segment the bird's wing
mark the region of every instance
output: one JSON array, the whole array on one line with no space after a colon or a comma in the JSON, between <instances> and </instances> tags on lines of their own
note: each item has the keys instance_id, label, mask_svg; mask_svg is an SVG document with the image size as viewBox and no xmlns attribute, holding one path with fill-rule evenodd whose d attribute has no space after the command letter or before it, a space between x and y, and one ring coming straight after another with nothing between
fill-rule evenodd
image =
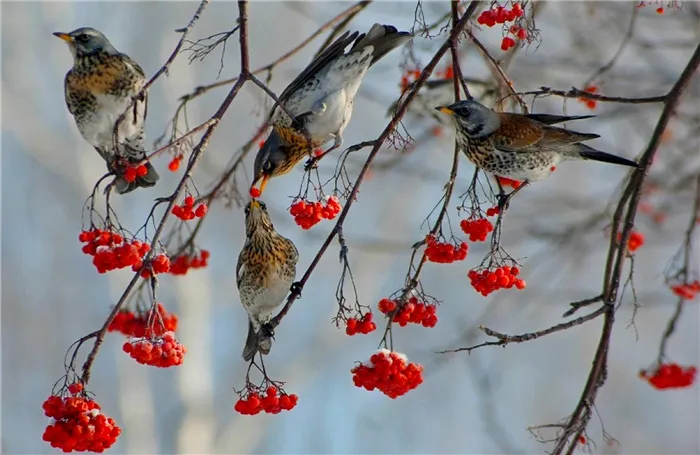
<instances>
[{"instance_id":1,"label":"bird's wing","mask_svg":"<svg viewBox=\"0 0 700 455\"><path fill-rule=\"evenodd\" d=\"M237 286L240 290L240 287L243 275L245 271L244 263L243 259L244 255L244 250L239 255L237 263L236 272L236 280Z\"/></svg>"},{"instance_id":2,"label":"bird's wing","mask_svg":"<svg viewBox=\"0 0 700 455\"><path fill-rule=\"evenodd\" d=\"M70 86L69 83L69 79L72 73L72 69L67 72L65 77L64 80L64 94L66 105L69 111L72 115L76 115L74 111L71 107L69 100L71 92Z\"/></svg>"},{"instance_id":3,"label":"bird's wing","mask_svg":"<svg viewBox=\"0 0 700 455\"><path fill-rule=\"evenodd\" d=\"M318 91L320 97L326 92L318 89L318 83L314 88L313 83L313 78L329 64L344 54L345 48L357 38L360 32L346 32L330 45L313 60L285 89L278 97L280 103L289 109L289 99L298 96L301 88L305 88L304 97L309 99L309 106L302 106L302 109L289 110L289 113L294 116L300 115L308 111L310 107L316 102L313 92ZM284 116L284 112L275 105L270 113L269 120L274 124L280 116ZM307 86L310 81L312 83Z\"/></svg>"},{"instance_id":4,"label":"bird's wing","mask_svg":"<svg viewBox=\"0 0 700 455\"><path fill-rule=\"evenodd\" d=\"M501 126L493 136L495 147L502 151L509 152L527 151L527 148L531 147L539 143L545 135L542 125L535 121L523 116L515 114L500 113Z\"/></svg>"}]
</instances>

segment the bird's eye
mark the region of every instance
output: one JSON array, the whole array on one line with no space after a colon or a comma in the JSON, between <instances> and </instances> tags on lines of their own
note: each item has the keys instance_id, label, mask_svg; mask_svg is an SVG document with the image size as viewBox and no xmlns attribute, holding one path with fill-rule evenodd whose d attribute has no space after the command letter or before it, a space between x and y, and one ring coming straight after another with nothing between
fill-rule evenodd
<instances>
[{"instance_id":1,"label":"bird's eye","mask_svg":"<svg viewBox=\"0 0 700 455\"><path fill-rule=\"evenodd\" d=\"M272 163L269 161L265 161L263 165L263 171L266 173L270 173L272 170Z\"/></svg>"},{"instance_id":2,"label":"bird's eye","mask_svg":"<svg viewBox=\"0 0 700 455\"><path fill-rule=\"evenodd\" d=\"M87 43L91 39L90 35L84 33L79 35L78 35L76 39L80 42L83 43Z\"/></svg>"},{"instance_id":3,"label":"bird's eye","mask_svg":"<svg viewBox=\"0 0 700 455\"><path fill-rule=\"evenodd\" d=\"M249 206L246 206L244 210L244 211L247 216L250 212L250 210Z\"/></svg>"},{"instance_id":4,"label":"bird's eye","mask_svg":"<svg viewBox=\"0 0 700 455\"><path fill-rule=\"evenodd\" d=\"M266 210L266 205L263 201L259 201L259 203L262 209L265 210Z\"/></svg>"}]
</instances>

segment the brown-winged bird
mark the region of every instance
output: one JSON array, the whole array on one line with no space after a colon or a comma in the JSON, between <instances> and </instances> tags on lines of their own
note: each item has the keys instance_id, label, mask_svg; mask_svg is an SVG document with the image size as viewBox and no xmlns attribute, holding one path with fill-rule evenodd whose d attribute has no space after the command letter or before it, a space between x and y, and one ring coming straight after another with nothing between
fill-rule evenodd
<instances>
[{"instance_id":1,"label":"brown-winged bird","mask_svg":"<svg viewBox=\"0 0 700 455\"><path fill-rule=\"evenodd\" d=\"M286 174L300 161L318 147L333 139L333 145L326 153L342 145L342 135L351 118L355 96L368 69L388 53L412 39L412 35L407 32L401 32L391 25L374 24L366 34L346 32L319 54L279 96L280 105L275 104L268 117L268 123L273 124L273 129L255 158L252 189L259 182L261 195L269 178ZM347 54L344 49L354 42Z\"/></svg>"},{"instance_id":2,"label":"brown-winged bird","mask_svg":"<svg viewBox=\"0 0 700 455\"><path fill-rule=\"evenodd\" d=\"M581 133L553 126L562 122L589 118L594 116L564 116L545 114L532 114L498 113L474 100L465 100L446 106L435 107L437 110L452 116L456 127L456 138L461 149L472 163L483 170L500 177L527 182L542 180L548 176L559 162L567 160L591 160L633 167L638 167L637 163L628 159L597 150L581 142L600 137L591 133Z\"/></svg>"},{"instance_id":3,"label":"brown-winged bird","mask_svg":"<svg viewBox=\"0 0 700 455\"><path fill-rule=\"evenodd\" d=\"M271 319L274 313L282 304L293 284L296 274L296 265L299 257L297 249L292 241L280 235L274 228L265 203L259 200L253 200L245 206L246 242L238 257L237 270L237 283L241 302L248 314L249 320L248 334L242 355L245 361L250 361L258 351L267 356L271 348L272 341L271 334L266 331L264 327Z\"/></svg>"},{"instance_id":4,"label":"brown-winged bird","mask_svg":"<svg viewBox=\"0 0 700 455\"><path fill-rule=\"evenodd\" d=\"M53 34L66 42L74 59L73 68L66 74L64 82L65 99L69 112L73 115L80 133L87 142L94 147L106 163L109 170L114 171L125 167L117 162L123 160L130 165L139 163L147 157L144 142L144 126L147 110L147 93L142 93L131 108L132 98L140 92L145 83L145 75L141 67L128 56L117 51L102 33L92 28L84 27L68 33L57 32ZM127 193L139 187L153 187L160 177L150 162L145 162L146 175L138 175L133 182L128 182L119 176L115 180L115 189L119 194ZM125 116L119 125L115 141L114 132L116 121L126 112Z\"/></svg>"}]
</instances>

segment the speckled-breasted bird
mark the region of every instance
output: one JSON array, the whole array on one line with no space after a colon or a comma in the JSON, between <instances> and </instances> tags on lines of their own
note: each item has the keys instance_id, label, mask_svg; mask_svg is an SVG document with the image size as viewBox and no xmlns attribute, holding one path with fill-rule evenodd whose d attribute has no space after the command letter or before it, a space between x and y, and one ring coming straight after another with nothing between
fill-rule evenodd
<instances>
[{"instance_id":1,"label":"speckled-breasted bird","mask_svg":"<svg viewBox=\"0 0 700 455\"><path fill-rule=\"evenodd\" d=\"M108 170L118 173L128 165L136 164L147 158L144 143L144 126L147 110L147 92L139 93L146 81L143 69L128 56L117 51L102 33L92 28L84 27L68 33L57 32L53 34L66 42L74 58L73 68L65 75L64 87L66 104L70 113L74 116L78 129L85 140L94 147L107 164ZM139 187L150 187L156 184L159 175L150 163L146 161L146 175L138 175L131 184L118 175L115 181L115 189L119 194L127 193ZM125 116L119 125L116 138L114 132L116 121L126 112ZM133 106L129 107L135 95L139 95Z\"/></svg>"},{"instance_id":2,"label":"speckled-breasted bird","mask_svg":"<svg viewBox=\"0 0 700 455\"><path fill-rule=\"evenodd\" d=\"M245 206L246 242L238 258L237 269L237 283L241 302L248 314L249 320L248 334L242 355L245 361L250 361L258 351L266 355L270 352L272 341L270 334L266 333L263 326L269 322L292 288L296 274L296 265L299 257L298 251L293 242L277 233L267 211L266 204L259 200L253 200Z\"/></svg>"},{"instance_id":3,"label":"speckled-breasted bird","mask_svg":"<svg viewBox=\"0 0 700 455\"><path fill-rule=\"evenodd\" d=\"M407 111L419 117L424 117L429 116L445 126L451 125L452 121L450 118L435 111L434 107L448 104L454 101L454 83L452 78L445 78L441 79L433 79L426 81L414 98ZM475 79L463 77L462 80L468 88L472 97L483 104L488 105L493 104L496 100L498 88L494 83ZM391 117L395 115L397 109L416 84L416 80L408 85L398 100L391 105L387 112L387 116Z\"/></svg>"},{"instance_id":4,"label":"speckled-breasted bird","mask_svg":"<svg viewBox=\"0 0 700 455\"><path fill-rule=\"evenodd\" d=\"M441 106L434 108L453 117L456 128L456 138L461 149L472 163L483 170L497 176L519 181L531 182L541 180L549 176L559 162L567 160L590 160L634 167L639 167L636 162L621 157L597 150L581 142L600 137L598 134L576 132L550 125L587 118L594 116L564 116L545 114L532 114L498 113L474 100L465 100L446 106Z\"/></svg>"},{"instance_id":5,"label":"speckled-breasted bird","mask_svg":"<svg viewBox=\"0 0 700 455\"><path fill-rule=\"evenodd\" d=\"M314 149L333 139L333 145L326 153L342 145L342 135L351 118L355 96L368 69L388 53L412 39L412 35L407 32L399 32L394 26L374 24L366 34L346 32L319 54L279 96L280 106L275 104L269 114L268 121L274 127L255 159L252 189L259 181L261 194L269 178L287 173L303 158L310 155ZM354 42L347 54L344 49Z\"/></svg>"}]
</instances>

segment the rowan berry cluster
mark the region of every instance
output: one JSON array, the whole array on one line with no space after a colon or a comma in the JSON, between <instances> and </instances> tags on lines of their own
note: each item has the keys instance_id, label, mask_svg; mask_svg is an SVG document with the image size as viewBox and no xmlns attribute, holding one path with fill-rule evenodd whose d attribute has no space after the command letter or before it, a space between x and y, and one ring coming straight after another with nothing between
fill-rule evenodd
<instances>
[{"instance_id":1,"label":"rowan berry cluster","mask_svg":"<svg viewBox=\"0 0 700 455\"><path fill-rule=\"evenodd\" d=\"M234 410L243 415L255 415L261 412L273 414L277 414L284 410L290 410L294 408L298 401L298 396L295 394L288 395L283 393L275 386L271 386L266 389L265 395L261 397L260 395L254 392L249 394L246 399L241 398L234 404Z\"/></svg>"},{"instance_id":2,"label":"rowan berry cluster","mask_svg":"<svg viewBox=\"0 0 700 455\"><path fill-rule=\"evenodd\" d=\"M417 297L413 296L408 299L407 303L400 308L393 318L393 322L398 324L404 328L408 323L412 323L422 325L427 328L432 328L437 324L438 320L436 313L436 305L419 301ZM378 302L379 311L387 315L396 309L398 305L396 301L385 298Z\"/></svg>"},{"instance_id":3,"label":"rowan berry cluster","mask_svg":"<svg viewBox=\"0 0 700 455\"><path fill-rule=\"evenodd\" d=\"M194 269L206 267L208 264L208 259L210 256L209 250L201 250L199 254L186 255L185 254L173 257L170 266L170 274L175 275L185 275L190 269Z\"/></svg>"},{"instance_id":4,"label":"rowan berry cluster","mask_svg":"<svg viewBox=\"0 0 700 455\"><path fill-rule=\"evenodd\" d=\"M82 253L93 256L93 262L99 273L105 273L116 269L120 269L131 266L140 262L150 249L150 246L137 240L127 241L118 233L107 230L94 228L87 231L82 231L79 236L79 241L86 244L82 247Z\"/></svg>"},{"instance_id":5,"label":"rowan berry cluster","mask_svg":"<svg viewBox=\"0 0 700 455\"><path fill-rule=\"evenodd\" d=\"M473 218L469 219L463 219L460 223L460 227L465 234L469 235L469 240L472 242L485 241L487 238L489 233L493 231L493 225L487 218Z\"/></svg>"},{"instance_id":6,"label":"rowan berry cluster","mask_svg":"<svg viewBox=\"0 0 700 455\"><path fill-rule=\"evenodd\" d=\"M493 206L495 207L488 208L486 212L486 215L489 217L498 215L500 212L500 208L497 206Z\"/></svg>"},{"instance_id":7,"label":"rowan berry cluster","mask_svg":"<svg viewBox=\"0 0 700 455\"><path fill-rule=\"evenodd\" d=\"M578 100L585 105L589 110L595 110L597 106L598 102L597 100L590 99L583 97L579 97ZM598 92L599 88L594 85L589 85L583 89L584 92L594 94Z\"/></svg>"},{"instance_id":8,"label":"rowan berry cluster","mask_svg":"<svg viewBox=\"0 0 700 455\"><path fill-rule=\"evenodd\" d=\"M143 261L139 260L131 266L134 272L141 271L140 275L144 278L150 278L153 274L166 273L170 271L171 264L169 259L167 255L163 254L160 254L154 257L148 266L142 270L143 265Z\"/></svg>"},{"instance_id":9,"label":"rowan berry cluster","mask_svg":"<svg viewBox=\"0 0 700 455\"><path fill-rule=\"evenodd\" d=\"M143 177L147 175L148 171L147 167L144 165L140 165L135 167L129 166L124 169L122 177L126 182L131 183L135 181L139 177Z\"/></svg>"},{"instance_id":10,"label":"rowan berry cluster","mask_svg":"<svg viewBox=\"0 0 700 455\"><path fill-rule=\"evenodd\" d=\"M488 27L492 27L496 24L503 24L514 21L518 18L523 16L524 12L520 3L514 3L511 9L501 6L495 6L488 10L484 10L478 17L477 22Z\"/></svg>"},{"instance_id":11,"label":"rowan berry cluster","mask_svg":"<svg viewBox=\"0 0 700 455\"><path fill-rule=\"evenodd\" d=\"M123 344L123 350L138 362L138 363L162 368L181 365L184 360L184 356L186 352L186 348L177 341L172 331L167 331L161 336L154 336L137 338L133 338Z\"/></svg>"},{"instance_id":12,"label":"rowan berry cluster","mask_svg":"<svg viewBox=\"0 0 700 455\"><path fill-rule=\"evenodd\" d=\"M171 172L175 172L179 169L181 161L183 160L184 156L183 154L180 154L176 156L168 163L168 168Z\"/></svg>"},{"instance_id":13,"label":"rowan berry cluster","mask_svg":"<svg viewBox=\"0 0 700 455\"><path fill-rule=\"evenodd\" d=\"M205 203L201 203L194 209L195 199L192 195L187 195L184 199L182 205L175 205L172 210L172 214L184 221L188 221L196 218L200 218L206 215L208 208Z\"/></svg>"},{"instance_id":14,"label":"rowan berry cluster","mask_svg":"<svg viewBox=\"0 0 700 455\"><path fill-rule=\"evenodd\" d=\"M456 261L460 261L465 259L467 255L468 246L465 242L461 242L457 247L453 244L449 243L438 242L433 234L427 235L425 240L427 245L425 252L426 259L431 262L440 263L451 263Z\"/></svg>"},{"instance_id":15,"label":"rowan berry cluster","mask_svg":"<svg viewBox=\"0 0 700 455\"><path fill-rule=\"evenodd\" d=\"M520 272L519 267L502 266L493 270L485 269L480 272L475 269L470 270L467 275L471 282L471 286L478 292L485 296L487 296L493 292L500 289L509 289L515 286L519 290L525 289L526 285L525 280L517 278Z\"/></svg>"},{"instance_id":16,"label":"rowan berry cluster","mask_svg":"<svg viewBox=\"0 0 700 455\"><path fill-rule=\"evenodd\" d=\"M689 387L694 383L697 371L695 366L686 367L684 368L674 363L668 364L661 364L655 371L651 372L643 370L639 373L640 378L644 379L655 388L660 390L664 389L681 388Z\"/></svg>"},{"instance_id":17,"label":"rowan berry cluster","mask_svg":"<svg viewBox=\"0 0 700 455\"><path fill-rule=\"evenodd\" d=\"M700 280L696 280L692 283L682 283L671 286L672 292L679 297L686 300L692 300L696 298L700 292Z\"/></svg>"},{"instance_id":18,"label":"rowan berry cluster","mask_svg":"<svg viewBox=\"0 0 700 455\"><path fill-rule=\"evenodd\" d=\"M79 451L102 452L112 446L121 433L121 429L116 424L112 418L107 417L100 412L100 406L95 401L79 395L84 391L81 383L75 383L67 387L71 396L60 397L55 395L50 396L42 405L45 415L54 420L44 429L43 440L49 443L52 447L60 449L64 452Z\"/></svg>"},{"instance_id":19,"label":"rowan berry cluster","mask_svg":"<svg viewBox=\"0 0 700 455\"><path fill-rule=\"evenodd\" d=\"M370 312L368 312L359 318L348 318L346 324L346 333L348 336L352 336L356 334L368 334L376 330L376 325L373 321L373 314Z\"/></svg>"},{"instance_id":20,"label":"rowan berry cluster","mask_svg":"<svg viewBox=\"0 0 700 455\"><path fill-rule=\"evenodd\" d=\"M409 363L405 355L390 351L385 349L381 349L371 356L369 361L356 366L351 370L355 387L363 387L369 391L376 389L393 399L403 395L415 388L423 382L423 368L420 364Z\"/></svg>"},{"instance_id":21,"label":"rowan berry cluster","mask_svg":"<svg viewBox=\"0 0 700 455\"><path fill-rule=\"evenodd\" d=\"M108 332L119 332L129 337L141 338L154 335L160 336L167 332L173 332L177 329L178 323L177 315L168 313L161 303L156 303L155 314L151 316L151 311L135 312L128 310L122 310L118 312L108 327ZM151 320L151 325L149 328L149 316Z\"/></svg>"},{"instance_id":22,"label":"rowan berry cluster","mask_svg":"<svg viewBox=\"0 0 700 455\"><path fill-rule=\"evenodd\" d=\"M303 199L293 202L290 208L290 213L294 218L295 222L304 230L308 230L323 219L333 220L342 209L338 199L334 196L324 198L324 201L310 202Z\"/></svg>"}]
</instances>

